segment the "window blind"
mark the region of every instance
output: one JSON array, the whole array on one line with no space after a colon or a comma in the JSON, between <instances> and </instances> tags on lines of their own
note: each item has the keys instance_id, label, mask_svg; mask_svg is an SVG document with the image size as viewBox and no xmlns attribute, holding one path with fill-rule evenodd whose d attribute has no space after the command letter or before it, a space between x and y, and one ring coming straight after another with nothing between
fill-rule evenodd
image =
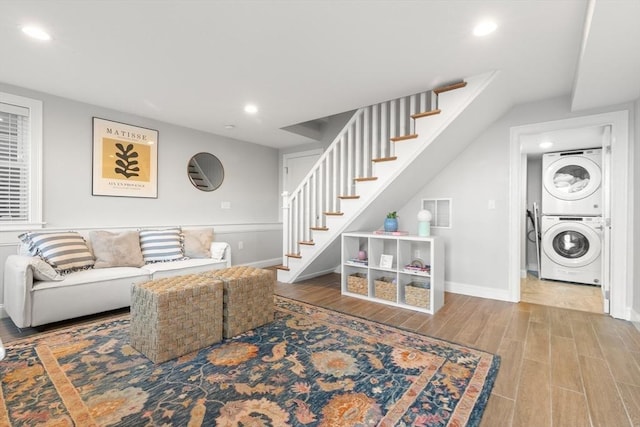
<instances>
[{"instance_id":1,"label":"window blind","mask_svg":"<svg viewBox=\"0 0 640 427\"><path fill-rule=\"evenodd\" d=\"M0 224L29 221L30 185L30 160L29 109L9 104L0 103Z\"/></svg>"}]
</instances>

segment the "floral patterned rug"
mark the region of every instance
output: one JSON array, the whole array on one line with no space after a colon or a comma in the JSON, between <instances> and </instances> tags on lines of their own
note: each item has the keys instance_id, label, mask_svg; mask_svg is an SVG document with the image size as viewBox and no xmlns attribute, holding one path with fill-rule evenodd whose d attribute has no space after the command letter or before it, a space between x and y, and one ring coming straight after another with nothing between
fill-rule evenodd
<instances>
[{"instance_id":1,"label":"floral patterned rug","mask_svg":"<svg viewBox=\"0 0 640 427\"><path fill-rule=\"evenodd\" d=\"M174 360L155 365L128 344L129 315L50 333L8 344L6 359L0 362L0 425L105 426L109 425L238 426L478 426L498 370L499 358L491 354L276 296L276 318L273 323Z\"/></svg>"}]
</instances>

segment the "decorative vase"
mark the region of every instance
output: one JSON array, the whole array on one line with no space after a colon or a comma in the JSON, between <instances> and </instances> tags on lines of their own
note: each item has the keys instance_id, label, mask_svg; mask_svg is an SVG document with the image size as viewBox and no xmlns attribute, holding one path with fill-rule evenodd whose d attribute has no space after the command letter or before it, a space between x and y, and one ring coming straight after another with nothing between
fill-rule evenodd
<instances>
[{"instance_id":1,"label":"decorative vase","mask_svg":"<svg viewBox=\"0 0 640 427\"><path fill-rule=\"evenodd\" d=\"M384 231L387 232L394 232L398 230L398 222L397 218L386 218L384 222Z\"/></svg>"},{"instance_id":2,"label":"decorative vase","mask_svg":"<svg viewBox=\"0 0 640 427\"><path fill-rule=\"evenodd\" d=\"M358 252L358 259L363 261L367 259L367 255L366 251L362 250Z\"/></svg>"}]
</instances>

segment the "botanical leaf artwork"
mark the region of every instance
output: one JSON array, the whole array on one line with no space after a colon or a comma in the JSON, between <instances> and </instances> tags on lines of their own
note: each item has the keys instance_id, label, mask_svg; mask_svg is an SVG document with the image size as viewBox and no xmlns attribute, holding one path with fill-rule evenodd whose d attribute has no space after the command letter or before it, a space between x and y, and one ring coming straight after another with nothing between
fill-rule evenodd
<instances>
[{"instance_id":1,"label":"botanical leaf artwork","mask_svg":"<svg viewBox=\"0 0 640 427\"><path fill-rule=\"evenodd\" d=\"M138 158L138 153L132 149L134 149L134 144L128 144L126 148L120 143L116 143L116 148L120 151L115 153L117 158L116 163L117 167L114 168L115 173L125 176L127 179L133 176L139 176L140 168L137 166L139 162L135 159Z\"/></svg>"}]
</instances>

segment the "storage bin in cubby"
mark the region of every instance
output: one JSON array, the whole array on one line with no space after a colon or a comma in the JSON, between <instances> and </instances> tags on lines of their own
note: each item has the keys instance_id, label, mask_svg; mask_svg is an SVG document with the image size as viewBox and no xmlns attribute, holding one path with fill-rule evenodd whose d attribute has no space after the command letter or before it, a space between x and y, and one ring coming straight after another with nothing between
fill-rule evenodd
<instances>
[{"instance_id":1,"label":"storage bin in cubby","mask_svg":"<svg viewBox=\"0 0 640 427\"><path fill-rule=\"evenodd\" d=\"M393 278L389 277L379 277L374 280L375 297L395 302L397 301L397 294L396 285Z\"/></svg>"},{"instance_id":2,"label":"storage bin in cubby","mask_svg":"<svg viewBox=\"0 0 640 427\"><path fill-rule=\"evenodd\" d=\"M347 286L347 290L350 292L359 294L364 295L368 295L368 288L367 275L363 273L353 273L348 276Z\"/></svg>"},{"instance_id":3,"label":"storage bin in cubby","mask_svg":"<svg viewBox=\"0 0 640 427\"><path fill-rule=\"evenodd\" d=\"M430 283L427 279L426 281L413 281L405 285L405 303L413 306L425 308L430 308L430 297L431 291L430 287Z\"/></svg>"}]
</instances>

